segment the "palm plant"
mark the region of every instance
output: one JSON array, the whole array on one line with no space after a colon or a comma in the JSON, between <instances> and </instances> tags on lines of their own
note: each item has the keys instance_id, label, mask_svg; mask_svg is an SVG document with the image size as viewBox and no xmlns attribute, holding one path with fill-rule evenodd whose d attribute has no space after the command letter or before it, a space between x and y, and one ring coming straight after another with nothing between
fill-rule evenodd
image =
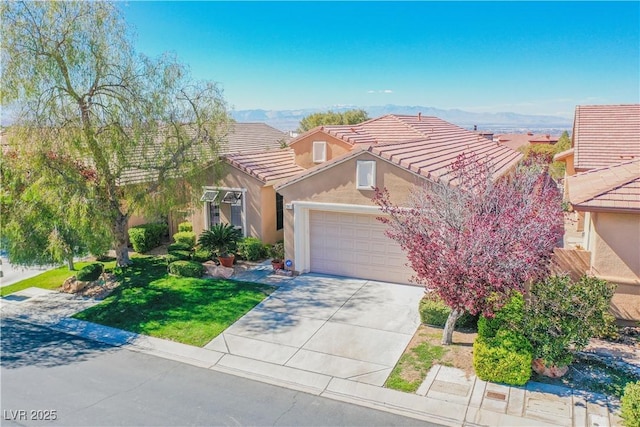
<instances>
[{"instance_id":1,"label":"palm plant","mask_svg":"<svg viewBox=\"0 0 640 427\"><path fill-rule=\"evenodd\" d=\"M215 253L220 257L227 257L236 251L238 243L242 237L242 234L240 230L229 224L215 224L208 230L203 231L198 240L198 243L202 249L210 250Z\"/></svg>"}]
</instances>

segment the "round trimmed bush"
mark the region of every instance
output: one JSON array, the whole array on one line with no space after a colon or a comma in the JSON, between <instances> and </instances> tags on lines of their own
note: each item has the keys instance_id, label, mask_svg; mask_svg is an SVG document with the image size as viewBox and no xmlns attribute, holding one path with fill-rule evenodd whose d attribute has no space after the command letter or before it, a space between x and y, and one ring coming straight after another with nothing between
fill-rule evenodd
<instances>
[{"instance_id":1,"label":"round trimmed bush","mask_svg":"<svg viewBox=\"0 0 640 427\"><path fill-rule=\"evenodd\" d=\"M168 255L173 255L176 259L177 260L190 260L191 258L191 253L190 251L178 250L173 250L175 251L170 251Z\"/></svg>"},{"instance_id":2,"label":"round trimmed bush","mask_svg":"<svg viewBox=\"0 0 640 427\"><path fill-rule=\"evenodd\" d=\"M633 383L629 383L625 386L624 393L621 399L621 417L624 421L624 425L628 427L640 427L640 381Z\"/></svg>"},{"instance_id":3,"label":"round trimmed bush","mask_svg":"<svg viewBox=\"0 0 640 427\"><path fill-rule=\"evenodd\" d=\"M194 261L203 263L212 260L214 254L210 251L205 249L197 249L192 255L192 260Z\"/></svg>"},{"instance_id":4,"label":"round trimmed bush","mask_svg":"<svg viewBox=\"0 0 640 427\"><path fill-rule=\"evenodd\" d=\"M191 249L195 246L196 240L196 234L191 231L183 231L177 233L173 235L173 238L177 244L178 243L184 244L189 246L189 249Z\"/></svg>"},{"instance_id":5,"label":"round trimmed bush","mask_svg":"<svg viewBox=\"0 0 640 427\"><path fill-rule=\"evenodd\" d=\"M257 261L266 258L267 254L267 248L265 244L257 238L253 237L246 237L239 242L237 246L237 250L240 255L246 260L251 261Z\"/></svg>"},{"instance_id":6,"label":"round trimmed bush","mask_svg":"<svg viewBox=\"0 0 640 427\"><path fill-rule=\"evenodd\" d=\"M167 248L167 252L170 253L174 251L190 251L192 248L189 244L185 243L172 243L174 244L170 244Z\"/></svg>"},{"instance_id":7,"label":"round trimmed bush","mask_svg":"<svg viewBox=\"0 0 640 427\"><path fill-rule=\"evenodd\" d=\"M533 348L527 339L520 333L504 330L499 330L494 338L478 336L473 345L473 365L477 376L482 380L513 385L524 385L529 379L531 375L531 369Z\"/></svg>"},{"instance_id":8,"label":"round trimmed bush","mask_svg":"<svg viewBox=\"0 0 640 427\"><path fill-rule=\"evenodd\" d=\"M484 316L480 316L477 326L478 331L478 335L487 338L495 337L499 330L522 330L522 326L524 313L524 298L521 293L516 292L499 311L495 312L494 317L490 319Z\"/></svg>"},{"instance_id":9,"label":"round trimmed bush","mask_svg":"<svg viewBox=\"0 0 640 427\"><path fill-rule=\"evenodd\" d=\"M193 227L191 223L189 222L183 222L179 224L178 225L178 232L191 232L193 231Z\"/></svg>"},{"instance_id":10,"label":"round trimmed bush","mask_svg":"<svg viewBox=\"0 0 640 427\"><path fill-rule=\"evenodd\" d=\"M198 262L190 261L186 261L181 260L170 263L168 267L169 273L182 277L193 277L198 278L202 276L204 272L204 266Z\"/></svg>"},{"instance_id":11,"label":"round trimmed bush","mask_svg":"<svg viewBox=\"0 0 640 427\"><path fill-rule=\"evenodd\" d=\"M419 310L422 324L438 327L444 327L451 310L452 309L439 299L432 297L425 297L420 301ZM456 327L467 327L471 328L475 327L475 317L466 312L456 321Z\"/></svg>"},{"instance_id":12,"label":"round trimmed bush","mask_svg":"<svg viewBox=\"0 0 640 427\"><path fill-rule=\"evenodd\" d=\"M97 262L95 263L89 264L81 269L79 271L76 277L78 281L94 281L98 279L104 270L104 264Z\"/></svg>"}]
</instances>

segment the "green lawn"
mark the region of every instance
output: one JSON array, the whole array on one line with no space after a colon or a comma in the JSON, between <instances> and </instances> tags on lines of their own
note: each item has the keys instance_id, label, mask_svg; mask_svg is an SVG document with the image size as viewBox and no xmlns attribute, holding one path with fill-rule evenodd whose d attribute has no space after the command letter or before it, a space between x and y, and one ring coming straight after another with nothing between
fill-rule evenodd
<instances>
[{"instance_id":1,"label":"green lawn","mask_svg":"<svg viewBox=\"0 0 640 427\"><path fill-rule=\"evenodd\" d=\"M42 273L38 275L7 286L0 288L0 296L5 296L30 287L35 287L52 290L60 287L66 279L76 274L77 270L78 270L94 261L89 262L79 262L75 263L76 271L70 271L65 265ZM105 262L105 269L113 269L115 266L115 261Z\"/></svg>"},{"instance_id":2,"label":"green lawn","mask_svg":"<svg viewBox=\"0 0 640 427\"><path fill-rule=\"evenodd\" d=\"M75 315L76 318L134 332L202 347L251 309L272 292L274 288L269 286L230 280L182 278L167 276L165 261L159 257L132 258L133 264L121 274L122 285L100 304Z\"/></svg>"}]
</instances>

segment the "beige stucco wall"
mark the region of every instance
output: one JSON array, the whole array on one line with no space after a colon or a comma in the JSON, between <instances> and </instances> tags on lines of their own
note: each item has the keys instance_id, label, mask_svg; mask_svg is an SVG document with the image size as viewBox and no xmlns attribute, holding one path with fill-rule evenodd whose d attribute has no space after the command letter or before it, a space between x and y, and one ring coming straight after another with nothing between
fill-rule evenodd
<instances>
[{"instance_id":1,"label":"beige stucco wall","mask_svg":"<svg viewBox=\"0 0 640 427\"><path fill-rule=\"evenodd\" d=\"M213 179L214 175L212 170L207 170L208 177L207 186L246 189L244 201L246 218L246 235L258 238L267 243L274 243L283 232L276 232L275 207L275 192L271 186L263 188L263 183L256 178L229 165L224 165L222 178L217 182ZM187 220L193 223L194 231L198 236L205 228L205 210L203 201L191 207L192 211ZM230 223L231 215L231 205L220 203L220 217L222 222Z\"/></svg>"},{"instance_id":2,"label":"beige stucco wall","mask_svg":"<svg viewBox=\"0 0 640 427\"><path fill-rule=\"evenodd\" d=\"M371 199L374 195L374 190L356 190L356 160L376 160L376 186L380 188L387 188L390 193L392 203L399 204L405 203L409 193L416 184L420 185L425 182L423 179L395 165L381 159L366 152L362 154L279 190L279 192L284 198L285 205L295 201L309 201L325 203L352 204L375 206ZM295 250L294 243L294 209L284 209L284 235L286 258L293 259Z\"/></svg>"},{"instance_id":3,"label":"beige stucco wall","mask_svg":"<svg viewBox=\"0 0 640 427\"><path fill-rule=\"evenodd\" d=\"M619 318L630 320L640 320L640 214L626 213L592 212L588 215L589 220L589 229L586 233L588 248L591 252L591 260L592 272L596 275L618 285L616 292L612 301L614 314Z\"/></svg>"},{"instance_id":4,"label":"beige stucco wall","mask_svg":"<svg viewBox=\"0 0 640 427\"><path fill-rule=\"evenodd\" d=\"M331 136L321 131L317 131L297 141L290 145L295 154L295 162L306 170L319 164L313 162L313 141L323 141L327 142L326 159L328 161L338 157L350 151L353 148L348 144L341 140Z\"/></svg>"}]
</instances>

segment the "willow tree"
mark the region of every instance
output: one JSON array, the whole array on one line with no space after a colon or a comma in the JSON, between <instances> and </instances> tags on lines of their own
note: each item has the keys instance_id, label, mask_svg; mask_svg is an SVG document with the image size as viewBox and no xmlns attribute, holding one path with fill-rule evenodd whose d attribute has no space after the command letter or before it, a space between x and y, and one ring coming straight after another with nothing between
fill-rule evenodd
<instances>
[{"instance_id":1,"label":"willow tree","mask_svg":"<svg viewBox=\"0 0 640 427\"><path fill-rule=\"evenodd\" d=\"M40 162L27 170L42 179L40 191L54 191L60 180L79 189L77 194L89 192L98 210L87 209L83 213L96 221L107 221L110 230L109 237L116 250L118 266L129 264L127 248L127 221L134 212L150 215L164 212L183 199L189 188L198 183L203 167L216 161L219 148L224 141L230 120L220 91L214 82L193 81L186 67L169 54L153 59L137 53L134 49L129 30L117 7L107 2L2 2L2 83L0 91L2 108L12 111L13 122L6 136L8 148L26 161L47 158L64 159L66 167L60 167L60 161ZM65 207L70 201L62 197L57 203ZM85 174L84 182L77 180Z\"/></svg>"}]
</instances>

